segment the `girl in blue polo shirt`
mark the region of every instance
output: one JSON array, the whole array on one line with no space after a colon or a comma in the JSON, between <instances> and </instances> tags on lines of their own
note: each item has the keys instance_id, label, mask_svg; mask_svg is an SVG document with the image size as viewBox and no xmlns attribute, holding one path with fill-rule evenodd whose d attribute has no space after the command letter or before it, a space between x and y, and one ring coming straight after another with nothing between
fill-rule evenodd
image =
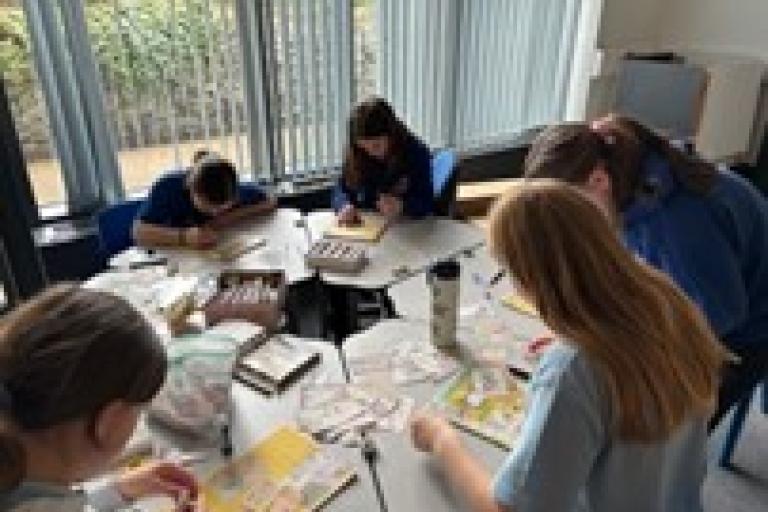
<instances>
[{"instance_id":1,"label":"girl in blue polo shirt","mask_svg":"<svg viewBox=\"0 0 768 512\"><path fill-rule=\"evenodd\" d=\"M196 152L190 169L166 173L155 182L139 212L133 228L134 241L139 245L151 247L162 246L178 246L200 249L214 246L217 240L217 230L230 226L245 219L271 212L276 206L276 201L255 185L239 183L235 167L228 161L213 153L204 150Z\"/></svg>"},{"instance_id":2,"label":"girl in blue polo shirt","mask_svg":"<svg viewBox=\"0 0 768 512\"><path fill-rule=\"evenodd\" d=\"M431 158L429 150L397 117L390 105L383 99L376 98L357 105L350 117L348 130L349 142L344 159L342 175L333 193L333 206L341 224L353 224L359 220L358 213L360 209L376 210L387 218L396 218L400 216L422 217L433 212L433 195L431 175Z\"/></svg>"},{"instance_id":3,"label":"girl in blue polo shirt","mask_svg":"<svg viewBox=\"0 0 768 512\"><path fill-rule=\"evenodd\" d=\"M575 184L584 189L614 221L622 233L626 245L647 262L668 274L701 308L722 341L740 359L727 367L721 387L718 407L711 422L712 429L735 403L752 392L755 386L768 372L768 204L763 196L745 180L724 168L718 168L683 151L632 119L611 115L592 124L563 124L544 131L533 144L525 164L525 176L533 178L555 178Z\"/></svg>"},{"instance_id":4,"label":"girl in blue polo shirt","mask_svg":"<svg viewBox=\"0 0 768 512\"><path fill-rule=\"evenodd\" d=\"M431 454L474 512L648 512L702 512L701 489L706 469L707 421L715 403L719 372L727 355L702 313L667 276L636 258L623 245L607 216L583 193L569 184L546 180L516 188L500 199L491 212L489 228L491 250L513 278L520 293L533 303L557 340L544 354L530 382L527 413L512 452L493 476L471 455L449 423L433 415L419 415L412 421L412 436L416 447Z\"/></svg>"}]
</instances>

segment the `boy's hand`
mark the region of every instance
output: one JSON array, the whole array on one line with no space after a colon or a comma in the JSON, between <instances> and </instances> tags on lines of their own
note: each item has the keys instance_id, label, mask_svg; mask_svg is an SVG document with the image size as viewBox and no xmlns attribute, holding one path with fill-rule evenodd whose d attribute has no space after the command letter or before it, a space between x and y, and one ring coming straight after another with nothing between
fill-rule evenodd
<instances>
[{"instance_id":1,"label":"boy's hand","mask_svg":"<svg viewBox=\"0 0 768 512\"><path fill-rule=\"evenodd\" d=\"M354 205L350 204L346 204L338 213L337 216L337 220L340 225L358 225L361 221L360 215Z\"/></svg>"},{"instance_id":2,"label":"boy's hand","mask_svg":"<svg viewBox=\"0 0 768 512\"><path fill-rule=\"evenodd\" d=\"M403 201L396 196L385 194L381 194L377 202L377 210L383 215L389 219L392 219L400 216L403 210Z\"/></svg>"},{"instance_id":3,"label":"boy's hand","mask_svg":"<svg viewBox=\"0 0 768 512\"><path fill-rule=\"evenodd\" d=\"M158 461L150 463L129 471L118 477L116 484L118 491L129 501L151 496L165 496L173 498L177 503L178 510L186 512L200 510L197 505L199 493L199 485L195 477L185 469L174 463Z\"/></svg>"},{"instance_id":4,"label":"boy's hand","mask_svg":"<svg viewBox=\"0 0 768 512\"><path fill-rule=\"evenodd\" d=\"M185 228L183 239L184 245L194 249L207 249L216 245L217 241L217 235L211 228L198 226Z\"/></svg>"},{"instance_id":5,"label":"boy's hand","mask_svg":"<svg viewBox=\"0 0 768 512\"><path fill-rule=\"evenodd\" d=\"M448 445L458 442L458 437L455 430L447 421L440 417L431 414L417 413L411 418L410 429L411 437L414 445L418 450L429 453L436 453L442 450Z\"/></svg>"}]
</instances>

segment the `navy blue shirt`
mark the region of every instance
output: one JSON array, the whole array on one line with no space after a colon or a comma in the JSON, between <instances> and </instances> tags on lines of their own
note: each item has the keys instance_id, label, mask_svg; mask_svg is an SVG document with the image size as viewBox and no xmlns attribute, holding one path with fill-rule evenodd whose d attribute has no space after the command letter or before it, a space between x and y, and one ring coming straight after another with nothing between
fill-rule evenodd
<instances>
[{"instance_id":1,"label":"navy blue shirt","mask_svg":"<svg viewBox=\"0 0 768 512\"><path fill-rule=\"evenodd\" d=\"M645 158L642 180L644 188L653 192L636 199L623 213L625 243L635 252L652 265L668 274L701 308L718 335L729 347L768 345L768 202L754 187L741 177L725 169L719 169L712 189L704 195L688 190L673 174L667 161L657 154L651 154Z\"/></svg>"},{"instance_id":2,"label":"navy blue shirt","mask_svg":"<svg viewBox=\"0 0 768 512\"><path fill-rule=\"evenodd\" d=\"M371 157L361 151L361 168L362 182L359 188L353 189L345 183L342 175L333 192L333 208L338 211L348 203L362 209L376 209L376 203L380 194L389 194L401 198L403 202L403 213L410 217L422 217L433 213L434 202L431 172L431 154L426 145L414 136L410 136L405 143L402 161L395 166L389 166L387 163Z\"/></svg>"},{"instance_id":3,"label":"navy blue shirt","mask_svg":"<svg viewBox=\"0 0 768 512\"><path fill-rule=\"evenodd\" d=\"M183 228L201 225L210 220L211 216L197 210L194 206L190 192L186 185L187 171L173 171L164 175L154 183L146 199L140 208L137 216L138 220L148 224L177 228ZM253 184L239 184L236 206L254 205L267 199L267 195L263 190Z\"/></svg>"}]
</instances>

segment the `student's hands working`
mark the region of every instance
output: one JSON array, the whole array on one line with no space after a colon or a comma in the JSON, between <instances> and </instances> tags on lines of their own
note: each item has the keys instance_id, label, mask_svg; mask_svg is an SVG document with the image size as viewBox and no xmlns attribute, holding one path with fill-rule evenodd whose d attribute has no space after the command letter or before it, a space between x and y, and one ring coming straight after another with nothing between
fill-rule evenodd
<instances>
[{"instance_id":1,"label":"student's hands working","mask_svg":"<svg viewBox=\"0 0 768 512\"><path fill-rule=\"evenodd\" d=\"M480 465L472 455L463 445L455 429L445 419L430 413L420 412L411 417L410 430L411 438L415 448L431 455L435 458L453 485L462 490L471 511L476 512L500 512L504 510L495 500L491 491L491 477L485 468Z\"/></svg>"},{"instance_id":2,"label":"student's hands working","mask_svg":"<svg viewBox=\"0 0 768 512\"><path fill-rule=\"evenodd\" d=\"M118 477L116 482L117 488L123 497L130 501L153 496L165 496L175 499L177 512L203 512L198 483L195 477L181 466L168 462L157 461L131 470Z\"/></svg>"},{"instance_id":3,"label":"student's hands working","mask_svg":"<svg viewBox=\"0 0 768 512\"><path fill-rule=\"evenodd\" d=\"M362 220L358 211L356 207L351 204L347 204L338 212L337 216L337 220L340 225L347 226L351 226L360 225Z\"/></svg>"},{"instance_id":4,"label":"student's hands working","mask_svg":"<svg viewBox=\"0 0 768 512\"><path fill-rule=\"evenodd\" d=\"M396 196L387 194L381 194L378 199L376 205L378 211L388 219L394 219L400 216L403 211L403 200Z\"/></svg>"}]
</instances>

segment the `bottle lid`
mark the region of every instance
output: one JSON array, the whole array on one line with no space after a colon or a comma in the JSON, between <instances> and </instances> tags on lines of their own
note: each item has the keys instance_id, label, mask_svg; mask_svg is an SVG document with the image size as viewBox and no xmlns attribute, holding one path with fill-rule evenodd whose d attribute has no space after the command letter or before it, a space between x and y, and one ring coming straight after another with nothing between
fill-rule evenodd
<instances>
[{"instance_id":1,"label":"bottle lid","mask_svg":"<svg viewBox=\"0 0 768 512\"><path fill-rule=\"evenodd\" d=\"M431 265L429 269L428 275L430 279L434 278L441 279L457 279L460 274L460 265L455 259L445 260L439 261Z\"/></svg>"}]
</instances>

